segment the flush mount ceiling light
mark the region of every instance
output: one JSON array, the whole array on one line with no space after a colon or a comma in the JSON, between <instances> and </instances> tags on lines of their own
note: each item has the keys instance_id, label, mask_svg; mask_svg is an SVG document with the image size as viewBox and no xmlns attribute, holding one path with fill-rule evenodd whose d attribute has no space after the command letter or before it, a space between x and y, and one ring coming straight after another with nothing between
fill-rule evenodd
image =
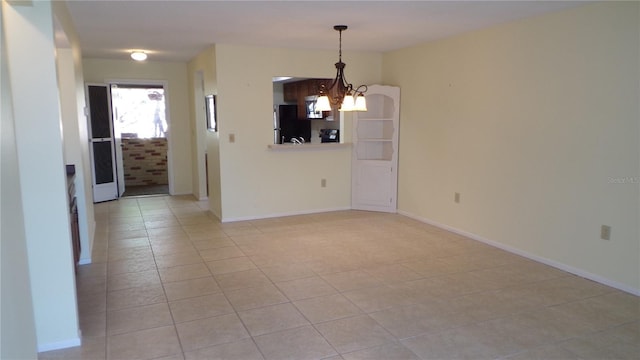
<instances>
[{"instance_id":1,"label":"flush mount ceiling light","mask_svg":"<svg viewBox=\"0 0 640 360\"><path fill-rule=\"evenodd\" d=\"M354 89L353 85L347 82L344 76L344 69L346 65L341 58L342 52L341 48L342 38L342 32L349 28L345 25L335 25L333 29L339 32L339 60L335 65L337 72L336 77L327 89L323 84L320 88L319 95L316 106L316 110L323 111L330 111L332 106L340 105L339 111L367 111L364 94L367 90L367 85L360 85Z\"/></svg>"},{"instance_id":2,"label":"flush mount ceiling light","mask_svg":"<svg viewBox=\"0 0 640 360\"><path fill-rule=\"evenodd\" d=\"M143 51L135 51L131 53L131 58L134 60L139 61L143 61L147 59L147 54Z\"/></svg>"}]
</instances>

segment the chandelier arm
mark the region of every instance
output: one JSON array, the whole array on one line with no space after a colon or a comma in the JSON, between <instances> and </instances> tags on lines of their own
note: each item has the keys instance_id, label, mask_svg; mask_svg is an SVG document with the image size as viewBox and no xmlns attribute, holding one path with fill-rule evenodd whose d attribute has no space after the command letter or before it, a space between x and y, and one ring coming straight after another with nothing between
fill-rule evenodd
<instances>
[{"instance_id":1,"label":"chandelier arm","mask_svg":"<svg viewBox=\"0 0 640 360\"><path fill-rule=\"evenodd\" d=\"M353 85L347 82L344 76L344 70L345 64L341 62L336 63L337 72L336 76L328 88L322 85L320 89L321 94L323 94L327 95L332 105L338 105L342 102L342 98L347 94L353 91ZM334 90L334 93L330 95L330 91Z\"/></svg>"},{"instance_id":2,"label":"chandelier arm","mask_svg":"<svg viewBox=\"0 0 640 360\"><path fill-rule=\"evenodd\" d=\"M368 86L363 84L357 87L354 92L361 94L363 94L368 91Z\"/></svg>"},{"instance_id":3,"label":"chandelier arm","mask_svg":"<svg viewBox=\"0 0 640 360\"><path fill-rule=\"evenodd\" d=\"M331 105L336 105L337 103L337 99L338 95L335 96L331 93L334 88L336 88L336 85L339 83L340 79L338 75L336 75L336 76L328 87L323 84L321 84L319 94L321 96L327 96L328 99Z\"/></svg>"}]
</instances>

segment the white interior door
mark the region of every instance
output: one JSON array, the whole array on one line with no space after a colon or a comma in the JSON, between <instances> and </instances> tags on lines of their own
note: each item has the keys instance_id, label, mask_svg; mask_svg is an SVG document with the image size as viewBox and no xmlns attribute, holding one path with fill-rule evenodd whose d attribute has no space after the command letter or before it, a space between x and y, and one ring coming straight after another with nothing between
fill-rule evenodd
<instances>
[{"instance_id":1,"label":"white interior door","mask_svg":"<svg viewBox=\"0 0 640 360\"><path fill-rule=\"evenodd\" d=\"M106 84L92 84L87 86L89 114L90 152L92 167L92 177L94 202L99 202L117 199L119 195L116 176L116 168L114 140L113 135L109 88Z\"/></svg>"}]
</instances>

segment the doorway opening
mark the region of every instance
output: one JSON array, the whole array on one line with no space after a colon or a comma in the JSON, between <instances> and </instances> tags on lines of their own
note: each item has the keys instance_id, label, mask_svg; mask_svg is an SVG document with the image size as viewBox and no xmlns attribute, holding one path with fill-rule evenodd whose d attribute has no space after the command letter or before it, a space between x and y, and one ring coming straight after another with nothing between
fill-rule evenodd
<instances>
[{"instance_id":1,"label":"doorway opening","mask_svg":"<svg viewBox=\"0 0 640 360\"><path fill-rule=\"evenodd\" d=\"M118 181L124 183L119 186L123 191L119 191L122 197L156 195L169 194L168 167L167 161L168 150L165 88L161 85L110 84L116 154L116 159L121 160L121 166L118 166Z\"/></svg>"}]
</instances>

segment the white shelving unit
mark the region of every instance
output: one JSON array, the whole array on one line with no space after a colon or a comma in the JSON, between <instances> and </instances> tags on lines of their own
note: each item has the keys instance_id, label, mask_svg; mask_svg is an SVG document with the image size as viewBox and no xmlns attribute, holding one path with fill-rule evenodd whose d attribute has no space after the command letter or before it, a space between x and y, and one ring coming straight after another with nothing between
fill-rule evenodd
<instances>
[{"instance_id":1,"label":"white shelving unit","mask_svg":"<svg viewBox=\"0 0 640 360\"><path fill-rule=\"evenodd\" d=\"M371 85L365 95L367 102L368 111L355 113L353 119L353 146L352 179L352 208L356 209L389 212L396 212L397 204L397 180L399 109L400 91L399 87L379 85Z\"/></svg>"}]
</instances>

